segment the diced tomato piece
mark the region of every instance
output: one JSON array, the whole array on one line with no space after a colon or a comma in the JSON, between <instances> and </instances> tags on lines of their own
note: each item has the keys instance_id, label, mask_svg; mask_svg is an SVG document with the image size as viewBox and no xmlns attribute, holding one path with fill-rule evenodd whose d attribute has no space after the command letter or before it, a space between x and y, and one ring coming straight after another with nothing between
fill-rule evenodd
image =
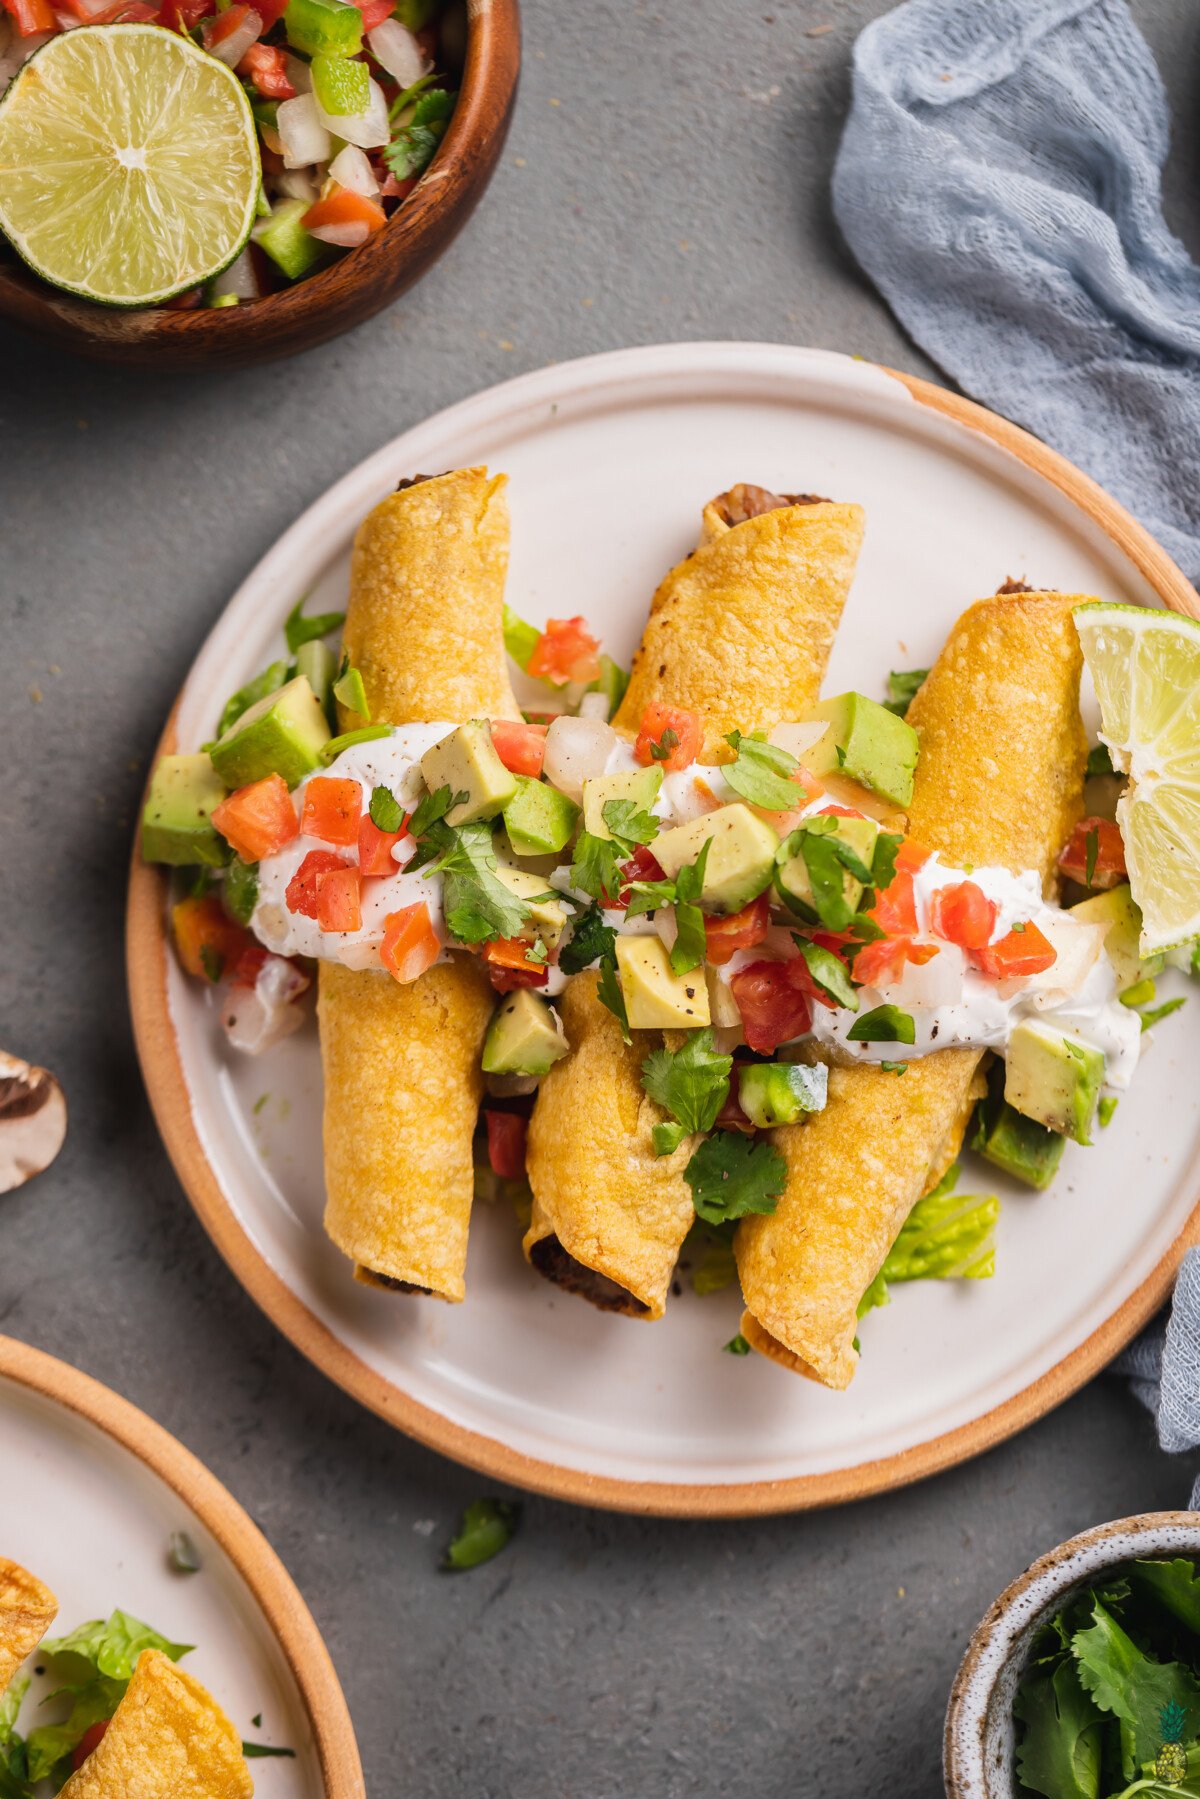
<instances>
[{"instance_id":1,"label":"diced tomato piece","mask_svg":"<svg viewBox=\"0 0 1200 1799\"><path fill-rule=\"evenodd\" d=\"M930 903L930 927L935 934L968 950L982 949L989 943L996 921L997 907L974 881L968 880L935 890Z\"/></svg>"},{"instance_id":2,"label":"diced tomato piece","mask_svg":"<svg viewBox=\"0 0 1200 1799\"><path fill-rule=\"evenodd\" d=\"M441 947L432 926L426 902L418 902L387 916L384 922L384 935L380 950L382 964L396 980L406 983L419 978L437 959Z\"/></svg>"},{"instance_id":3,"label":"diced tomato piece","mask_svg":"<svg viewBox=\"0 0 1200 1799\"><path fill-rule=\"evenodd\" d=\"M859 810L831 802L822 807L819 816L862 819L866 816Z\"/></svg>"},{"instance_id":4,"label":"diced tomato piece","mask_svg":"<svg viewBox=\"0 0 1200 1799\"><path fill-rule=\"evenodd\" d=\"M769 1053L780 1045L806 1033L811 1027L811 1011L808 998L789 978L789 964L779 961L763 960L751 964L732 977L730 986L742 1017L744 1035L748 1046L759 1053Z\"/></svg>"},{"instance_id":5,"label":"diced tomato piece","mask_svg":"<svg viewBox=\"0 0 1200 1799\"><path fill-rule=\"evenodd\" d=\"M184 34L189 33L208 13L211 0L164 0L158 16L160 25Z\"/></svg>"},{"instance_id":6,"label":"diced tomato piece","mask_svg":"<svg viewBox=\"0 0 1200 1799\"><path fill-rule=\"evenodd\" d=\"M229 969L233 968L252 941L247 932L227 915L216 894L187 897L173 907L172 918L177 951L182 965L189 974L215 982Z\"/></svg>"},{"instance_id":7,"label":"diced tomato piece","mask_svg":"<svg viewBox=\"0 0 1200 1799\"><path fill-rule=\"evenodd\" d=\"M339 933L355 931L361 928L361 876L358 867L344 866L337 869L320 871L316 875L317 921L322 931Z\"/></svg>"},{"instance_id":8,"label":"diced tomato piece","mask_svg":"<svg viewBox=\"0 0 1200 1799\"><path fill-rule=\"evenodd\" d=\"M1025 977L1040 973L1052 966L1056 960L1056 951L1034 922L1028 921L1021 930L1015 929L996 943L974 952L974 959L981 972L990 979L1000 980Z\"/></svg>"},{"instance_id":9,"label":"diced tomato piece","mask_svg":"<svg viewBox=\"0 0 1200 1799\"><path fill-rule=\"evenodd\" d=\"M254 9L258 14L262 22L262 35L266 36L283 15L289 0L254 0Z\"/></svg>"},{"instance_id":10,"label":"diced tomato piece","mask_svg":"<svg viewBox=\"0 0 1200 1799\"><path fill-rule=\"evenodd\" d=\"M727 1096L717 1116L713 1128L717 1130L735 1130L747 1134L753 1134L757 1128L741 1107L739 1095L739 1065L735 1061L733 1075Z\"/></svg>"},{"instance_id":11,"label":"diced tomato piece","mask_svg":"<svg viewBox=\"0 0 1200 1799\"><path fill-rule=\"evenodd\" d=\"M398 832L385 832L379 829L367 813L362 813L358 834L359 868L363 877L384 877L393 875L399 870L392 854L394 848L408 833L408 821L406 816Z\"/></svg>"},{"instance_id":12,"label":"diced tomato piece","mask_svg":"<svg viewBox=\"0 0 1200 1799\"><path fill-rule=\"evenodd\" d=\"M932 852L916 840L905 836L898 849L895 860L896 871L913 874L931 858Z\"/></svg>"},{"instance_id":13,"label":"diced tomato piece","mask_svg":"<svg viewBox=\"0 0 1200 1799\"><path fill-rule=\"evenodd\" d=\"M272 774L232 793L213 810L212 823L244 861L253 863L278 851L295 838L299 828L294 805L285 782L278 773Z\"/></svg>"},{"instance_id":14,"label":"diced tomato piece","mask_svg":"<svg viewBox=\"0 0 1200 1799\"><path fill-rule=\"evenodd\" d=\"M437 62L439 53L439 41L438 26L436 21L432 20L414 34L426 60L431 65Z\"/></svg>"},{"instance_id":15,"label":"diced tomato piece","mask_svg":"<svg viewBox=\"0 0 1200 1799\"><path fill-rule=\"evenodd\" d=\"M357 845L362 811L362 788L359 782L349 779L312 776L305 785L300 825L301 833L328 842L346 846Z\"/></svg>"},{"instance_id":16,"label":"diced tomato piece","mask_svg":"<svg viewBox=\"0 0 1200 1799\"><path fill-rule=\"evenodd\" d=\"M596 679L600 672L600 642L587 630L584 618L580 615L568 619L550 619L534 647L526 671L533 676L561 686L571 682L589 682Z\"/></svg>"},{"instance_id":17,"label":"diced tomato piece","mask_svg":"<svg viewBox=\"0 0 1200 1799\"><path fill-rule=\"evenodd\" d=\"M526 1142L527 1120L522 1113L485 1108L483 1116L486 1124L489 1162L493 1172L502 1179L522 1179L526 1170Z\"/></svg>"},{"instance_id":18,"label":"diced tomato piece","mask_svg":"<svg viewBox=\"0 0 1200 1799\"><path fill-rule=\"evenodd\" d=\"M226 40L245 25L252 10L257 14L257 9L236 1L225 10L206 20L202 30L203 45L207 50Z\"/></svg>"},{"instance_id":19,"label":"diced tomato piece","mask_svg":"<svg viewBox=\"0 0 1200 1799\"><path fill-rule=\"evenodd\" d=\"M232 970L230 978L232 986L253 988L269 953L265 948L257 944L253 944L242 952Z\"/></svg>"},{"instance_id":20,"label":"diced tomato piece","mask_svg":"<svg viewBox=\"0 0 1200 1799\"><path fill-rule=\"evenodd\" d=\"M366 228L366 236L372 235L386 224L386 214L377 200L335 183L331 191L313 204L302 216L301 223L305 229L311 231L328 226L362 225Z\"/></svg>"},{"instance_id":21,"label":"diced tomato piece","mask_svg":"<svg viewBox=\"0 0 1200 1799\"><path fill-rule=\"evenodd\" d=\"M391 17L395 7L395 0L353 0L362 14L362 30L364 35Z\"/></svg>"},{"instance_id":22,"label":"diced tomato piece","mask_svg":"<svg viewBox=\"0 0 1200 1799\"><path fill-rule=\"evenodd\" d=\"M411 193L416 186L419 178L414 176L400 180L389 171L381 183L380 195L381 199L404 199Z\"/></svg>"},{"instance_id":23,"label":"diced tomato piece","mask_svg":"<svg viewBox=\"0 0 1200 1799\"><path fill-rule=\"evenodd\" d=\"M703 721L700 713L652 701L645 709L634 747L637 760L645 766L657 766L665 772L678 772L696 761L703 743L704 733Z\"/></svg>"},{"instance_id":24,"label":"diced tomato piece","mask_svg":"<svg viewBox=\"0 0 1200 1799\"><path fill-rule=\"evenodd\" d=\"M898 869L891 883L877 894L876 902L867 915L890 936L912 936L917 929L914 881L912 872Z\"/></svg>"},{"instance_id":25,"label":"diced tomato piece","mask_svg":"<svg viewBox=\"0 0 1200 1799\"><path fill-rule=\"evenodd\" d=\"M623 882L646 881L665 881L665 872L648 846L638 846L628 860L619 866ZM630 904L633 894L631 886L622 885L616 898L608 903L617 908L624 909Z\"/></svg>"},{"instance_id":26,"label":"diced tomato piece","mask_svg":"<svg viewBox=\"0 0 1200 1799\"><path fill-rule=\"evenodd\" d=\"M285 905L291 913L300 914L316 921L318 917L318 900L317 879L320 874L348 866L342 858L329 851L315 850L306 854L285 890Z\"/></svg>"},{"instance_id":27,"label":"diced tomato piece","mask_svg":"<svg viewBox=\"0 0 1200 1799\"><path fill-rule=\"evenodd\" d=\"M853 979L860 985L882 986L898 981L902 978L906 964L923 965L939 953L937 945L915 942L909 935L898 935L868 943L855 955L853 966Z\"/></svg>"},{"instance_id":28,"label":"diced tomato piece","mask_svg":"<svg viewBox=\"0 0 1200 1799\"><path fill-rule=\"evenodd\" d=\"M257 42L251 46L237 67L237 73L246 80L250 81L264 98L282 100L296 97L297 91L288 76L285 50L280 46L272 46Z\"/></svg>"},{"instance_id":29,"label":"diced tomato piece","mask_svg":"<svg viewBox=\"0 0 1200 1799\"><path fill-rule=\"evenodd\" d=\"M519 938L507 939L494 939L483 946L482 954L489 967L489 977L497 991L508 992L518 987L535 987L547 984L549 975L548 960L539 962L531 959L530 955L533 945Z\"/></svg>"},{"instance_id":30,"label":"diced tomato piece","mask_svg":"<svg viewBox=\"0 0 1200 1799\"><path fill-rule=\"evenodd\" d=\"M738 912L722 917L705 917L706 961L718 965L725 965L739 951L751 948L763 941L769 928L769 895L764 892Z\"/></svg>"},{"instance_id":31,"label":"diced tomato piece","mask_svg":"<svg viewBox=\"0 0 1200 1799\"><path fill-rule=\"evenodd\" d=\"M98 1746L105 1736L110 1720L102 1720L91 1725L83 1734L72 1753L71 1764L73 1771L79 1771L92 1753Z\"/></svg>"},{"instance_id":32,"label":"diced tomato piece","mask_svg":"<svg viewBox=\"0 0 1200 1799\"><path fill-rule=\"evenodd\" d=\"M491 732L494 746L501 761L510 772L537 778L542 772L548 726L503 720L491 720Z\"/></svg>"},{"instance_id":33,"label":"diced tomato piece","mask_svg":"<svg viewBox=\"0 0 1200 1799\"><path fill-rule=\"evenodd\" d=\"M1059 857L1059 867L1064 874L1079 884L1096 888L1110 888L1127 879L1125 850L1119 827L1114 822L1098 817L1090 817L1082 820L1076 825L1066 846ZM1090 881L1088 877L1089 855L1093 864Z\"/></svg>"}]
</instances>

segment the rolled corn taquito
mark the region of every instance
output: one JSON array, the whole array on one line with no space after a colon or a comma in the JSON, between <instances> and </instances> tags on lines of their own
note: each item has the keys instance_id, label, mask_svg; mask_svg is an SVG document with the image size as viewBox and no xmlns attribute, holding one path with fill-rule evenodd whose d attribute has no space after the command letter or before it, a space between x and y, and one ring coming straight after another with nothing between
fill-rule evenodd
<instances>
[{"instance_id":1,"label":"rolled corn taquito","mask_svg":"<svg viewBox=\"0 0 1200 1799\"><path fill-rule=\"evenodd\" d=\"M57 1600L48 1587L17 1563L0 1556L0 1696L4 1693L21 1664L40 1642L57 1614Z\"/></svg>"},{"instance_id":2,"label":"rolled corn taquito","mask_svg":"<svg viewBox=\"0 0 1200 1799\"><path fill-rule=\"evenodd\" d=\"M774 1213L741 1221L734 1249L745 1303L741 1332L755 1350L832 1388L846 1388L855 1371L857 1307L916 1201L934 1186L958 1154L980 1083L984 1051L958 1047L911 1059L903 1080L873 1065L832 1068L827 1107L804 1124L774 1131L771 1137L787 1163L787 1184ZM1081 813L1087 746L1079 709L1081 651L1071 612L1087 595L1031 592L979 600L959 619L907 714L921 741L908 828L913 837L954 864L1039 870L1047 895L1054 891L1056 857Z\"/></svg>"},{"instance_id":3,"label":"rolled corn taquito","mask_svg":"<svg viewBox=\"0 0 1200 1799\"><path fill-rule=\"evenodd\" d=\"M700 547L666 576L656 594L625 697L613 723L632 733L652 699L705 713L709 755L725 747L722 735L736 726L747 732L797 717L815 703L863 538L863 515L859 506L773 495L760 488L738 486L705 507ZM695 1143L687 1138L670 1156L655 1156L651 1131L666 1115L643 1091L640 1072L646 1056L663 1044L662 1032L636 1031L625 1046L617 1022L597 996L598 976L591 970L573 978L561 1007L572 1054L554 1066L541 1082L529 1129L527 1167L535 1202L524 1244L527 1259L545 1276L603 1308L650 1319L661 1318L679 1250L696 1213L684 1173Z\"/></svg>"},{"instance_id":4,"label":"rolled corn taquito","mask_svg":"<svg viewBox=\"0 0 1200 1799\"><path fill-rule=\"evenodd\" d=\"M254 1789L236 1728L201 1683L157 1650L145 1650L139 1658L131 1680L101 1740L61 1790L60 1799L250 1799Z\"/></svg>"},{"instance_id":5,"label":"rolled corn taquito","mask_svg":"<svg viewBox=\"0 0 1200 1799\"><path fill-rule=\"evenodd\" d=\"M432 967L414 983L400 984L383 973L356 971L328 961L320 963L318 1008L324 1076L325 1227L364 1283L462 1301L473 1182L472 1142L482 1090L481 1048L495 997L481 961L464 954ZM475 467L406 485L377 505L355 537L344 644L363 681L372 719L399 725L422 721L521 716L507 678L502 626L509 529L505 478ZM354 713L343 715L344 729L361 722Z\"/></svg>"}]
</instances>

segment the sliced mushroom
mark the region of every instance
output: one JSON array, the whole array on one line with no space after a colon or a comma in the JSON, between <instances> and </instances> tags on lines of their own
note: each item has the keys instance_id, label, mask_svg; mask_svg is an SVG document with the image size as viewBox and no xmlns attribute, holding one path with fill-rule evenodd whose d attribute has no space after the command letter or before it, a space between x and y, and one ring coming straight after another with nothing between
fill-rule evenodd
<instances>
[{"instance_id":1,"label":"sliced mushroom","mask_svg":"<svg viewBox=\"0 0 1200 1799\"><path fill-rule=\"evenodd\" d=\"M0 1051L0 1193L15 1189L50 1166L60 1151L67 1129L67 1103L58 1080L48 1071Z\"/></svg>"}]
</instances>

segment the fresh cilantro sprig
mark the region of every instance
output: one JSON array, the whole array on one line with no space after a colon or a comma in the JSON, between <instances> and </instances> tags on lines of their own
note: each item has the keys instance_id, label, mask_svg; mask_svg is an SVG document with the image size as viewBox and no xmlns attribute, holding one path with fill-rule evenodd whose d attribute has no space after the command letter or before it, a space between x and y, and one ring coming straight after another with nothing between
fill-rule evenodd
<instances>
[{"instance_id":1,"label":"fresh cilantro sprig","mask_svg":"<svg viewBox=\"0 0 1200 1799\"><path fill-rule=\"evenodd\" d=\"M617 798L605 802L602 808L603 820L613 839L623 846L638 846L650 844L659 833L659 820L651 813L638 807L635 800Z\"/></svg>"},{"instance_id":2,"label":"fresh cilantro sprig","mask_svg":"<svg viewBox=\"0 0 1200 1799\"><path fill-rule=\"evenodd\" d=\"M658 819L628 799L614 799L606 802L602 809L603 821L610 834L607 838L585 830L578 835L571 865L571 884L602 905L615 903L623 883L619 865L631 857L636 849L653 841L659 830Z\"/></svg>"},{"instance_id":3,"label":"fresh cilantro sprig","mask_svg":"<svg viewBox=\"0 0 1200 1799\"><path fill-rule=\"evenodd\" d=\"M649 747L651 757L653 761L666 761L679 743L678 733L672 727L666 727L657 740L650 740Z\"/></svg>"},{"instance_id":4,"label":"fresh cilantro sprig","mask_svg":"<svg viewBox=\"0 0 1200 1799\"><path fill-rule=\"evenodd\" d=\"M615 957L602 960L597 995L601 1002L617 1019L624 1041L629 1044L632 1040L625 1000L617 974Z\"/></svg>"},{"instance_id":5,"label":"fresh cilantro sprig","mask_svg":"<svg viewBox=\"0 0 1200 1799\"><path fill-rule=\"evenodd\" d=\"M694 863L680 867L676 878L674 906L677 937L670 953L671 970L677 976L684 975L704 963L707 946L704 917L699 904L712 839L707 839Z\"/></svg>"},{"instance_id":6,"label":"fresh cilantro sprig","mask_svg":"<svg viewBox=\"0 0 1200 1799\"><path fill-rule=\"evenodd\" d=\"M370 819L377 829L388 834L400 832L404 819L403 809L390 788L383 784L373 787L368 807Z\"/></svg>"},{"instance_id":7,"label":"fresh cilantro sprig","mask_svg":"<svg viewBox=\"0 0 1200 1799\"><path fill-rule=\"evenodd\" d=\"M616 930L605 924L600 906L595 903L580 914L573 924L570 939L561 947L558 964L566 975L575 975L599 960L615 958Z\"/></svg>"},{"instance_id":8,"label":"fresh cilantro sprig","mask_svg":"<svg viewBox=\"0 0 1200 1799\"><path fill-rule=\"evenodd\" d=\"M710 1131L728 1095L733 1057L717 1052L712 1028L705 1028L688 1034L680 1048L674 1051L665 1048L652 1052L645 1060L642 1070L642 1084L647 1094L679 1123L687 1134Z\"/></svg>"},{"instance_id":9,"label":"fresh cilantro sprig","mask_svg":"<svg viewBox=\"0 0 1200 1799\"><path fill-rule=\"evenodd\" d=\"M443 913L449 934L461 943L474 944L517 937L530 918L530 907L497 878L495 853L490 826L484 821L475 821L454 829L440 821L432 826L427 836L436 836L442 845L437 860L431 866L431 872L443 874Z\"/></svg>"},{"instance_id":10,"label":"fresh cilantro sprig","mask_svg":"<svg viewBox=\"0 0 1200 1799\"><path fill-rule=\"evenodd\" d=\"M795 808L807 795L793 778L800 766L797 758L784 749L771 744L759 735L745 736L735 730L727 734L726 740L735 751L735 762L721 766L721 774L730 787L749 803L775 812Z\"/></svg>"},{"instance_id":11,"label":"fresh cilantro sprig","mask_svg":"<svg viewBox=\"0 0 1200 1799\"><path fill-rule=\"evenodd\" d=\"M887 709L904 718L917 692L929 673L929 669L915 669L907 671L893 671L889 674L887 684L888 699L884 702Z\"/></svg>"},{"instance_id":12,"label":"fresh cilantro sprig","mask_svg":"<svg viewBox=\"0 0 1200 1799\"><path fill-rule=\"evenodd\" d=\"M858 1042L895 1042L910 1045L915 1044L915 1023L912 1015L892 1004L884 1004L858 1017L847 1033L847 1040Z\"/></svg>"},{"instance_id":13,"label":"fresh cilantro sprig","mask_svg":"<svg viewBox=\"0 0 1200 1799\"><path fill-rule=\"evenodd\" d=\"M434 824L444 819L446 815L455 805L465 802L469 797L466 792L453 793L447 784L431 792L426 793L418 803L409 822L410 835L419 843L428 837ZM422 862L429 859L429 854L423 854L418 848L418 857L414 859L414 865L420 867Z\"/></svg>"},{"instance_id":14,"label":"fresh cilantro sprig","mask_svg":"<svg viewBox=\"0 0 1200 1799\"><path fill-rule=\"evenodd\" d=\"M793 940L806 964L814 984L835 1004L856 1013L859 1006L858 993L851 981L845 963L832 951L797 934L793 934Z\"/></svg>"},{"instance_id":15,"label":"fresh cilantro sprig","mask_svg":"<svg viewBox=\"0 0 1200 1799\"><path fill-rule=\"evenodd\" d=\"M721 1223L754 1213L771 1215L786 1184L786 1162L775 1146L739 1132L719 1131L703 1140L690 1159L685 1172L697 1214L710 1223Z\"/></svg>"},{"instance_id":16,"label":"fresh cilantro sprig","mask_svg":"<svg viewBox=\"0 0 1200 1799\"><path fill-rule=\"evenodd\" d=\"M414 96L412 88L399 98L401 102L411 102L411 111L405 124L398 129L382 152L383 159L396 179L402 181L421 174L432 160L447 128L458 94L438 88L428 88ZM395 107L393 116L398 117L409 109L406 104Z\"/></svg>"}]
</instances>

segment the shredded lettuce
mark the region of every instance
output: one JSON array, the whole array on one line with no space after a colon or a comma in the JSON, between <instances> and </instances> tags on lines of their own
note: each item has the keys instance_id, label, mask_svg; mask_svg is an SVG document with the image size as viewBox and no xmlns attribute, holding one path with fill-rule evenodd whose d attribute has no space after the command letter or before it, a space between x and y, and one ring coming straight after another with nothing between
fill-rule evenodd
<instances>
[{"instance_id":1,"label":"shredded lettuce","mask_svg":"<svg viewBox=\"0 0 1200 1799\"><path fill-rule=\"evenodd\" d=\"M860 1318L875 1307L889 1304L889 1285L923 1279L985 1279L994 1275L994 1231L1000 1208L998 1198L961 1195L955 1192L960 1171L955 1163L935 1189L916 1204L878 1274L864 1294L857 1311Z\"/></svg>"},{"instance_id":2,"label":"shredded lettuce","mask_svg":"<svg viewBox=\"0 0 1200 1799\"><path fill-rule=\"evenodd\" d=\"M172 1643L153 1628L121 1610L115 1610L107 1620L91 1620L64 1637L44 1639L39 1652L56 1684L51 1697L70 1697L69 1716L61 1723L41 1725L31 1731L24 1745L30 1782L48 1778L61 1782L70 1771L70 1757L87 1731L94 1725L111 1717L123 1696L142 1652L154 1648L176 1662L189 1652L192 1646Z\"/></svg>"}]
</instances>

